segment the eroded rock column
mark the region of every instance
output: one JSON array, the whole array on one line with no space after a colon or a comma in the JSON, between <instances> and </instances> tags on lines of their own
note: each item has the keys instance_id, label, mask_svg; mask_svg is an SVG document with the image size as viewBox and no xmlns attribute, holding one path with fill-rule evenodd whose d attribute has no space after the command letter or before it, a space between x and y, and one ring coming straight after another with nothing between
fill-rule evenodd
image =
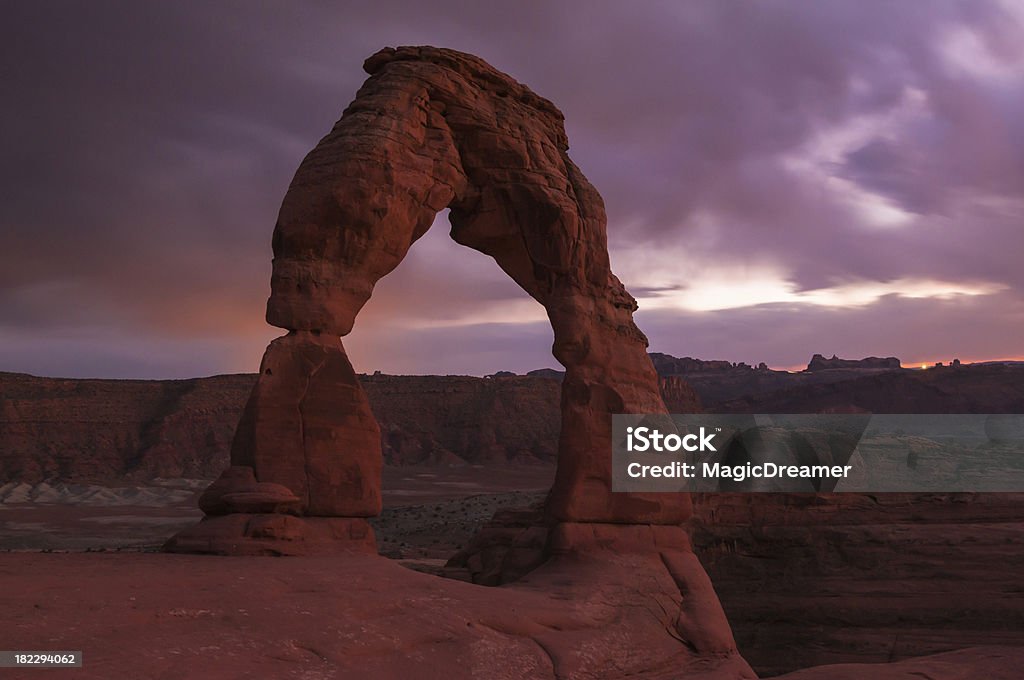
<instances>
[{"instance_id":1,"label":"eroded rock column","mask_svg":"<svg viewBox=\"0 0 1024 680\"><path fill-rule=\"evenodd\" d=\"M305 331L294 331L270 344L263 358L259 379L243 414L232 448L232 464L259 471L259 478L271 480L290 489L298 499L297 510L302 515L341 517L371 517L379 514L381 507L381 453L380 430L339 338Z\"/></svg>"},{"instance_id":2,"label":"eroded rock column","mask_svg":"<svg viewBox=\"0 0 1024 680\"><path fill-rule=\"evenodd\" d=\"M201 497L200 508L208 515L201 524L176 536L167 547L177 551L237 554L309 554L351 549L375 551L373 532L365 518L378 515L381 508L381 449L379 428L339 337L300 329L273 341L266 350L258 379L245 408L232 445L231 465Z\"/></svg>"}]
</instances>

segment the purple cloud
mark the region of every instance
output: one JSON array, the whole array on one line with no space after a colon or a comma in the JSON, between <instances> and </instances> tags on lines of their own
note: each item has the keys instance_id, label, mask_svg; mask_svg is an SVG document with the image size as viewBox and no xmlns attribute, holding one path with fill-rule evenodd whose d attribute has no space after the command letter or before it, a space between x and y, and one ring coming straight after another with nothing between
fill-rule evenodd
<instances>
[{"instance_id":1,"label":"purple cloud","mask_svg":"<svg viewBox=\"0 0 1024 680\"><path fill-rule=\"evenodd\" d=\"M1024 239L1024 80L1023 14L1010 2L707 2L633 4L583 3L301 3L257 8L247 4L19 3L0 10L0 48L9 103L0 114L0 178L7 190L0 208L0 369L74 375L176 376L242 369L237 357L257 357L274 331L261 321L269 279L270 235L280 200L300 159L338 117L365 76L358 66L383 45L434 43L479 54L557 103L565 113L574 158L606 198L613 263L634 293L671 295L727 271L736 285L724 310L646 308L638 316L656 351L793 365L814 353L992 356L1020 355ZM412 372L486 372L551 364L547 332L516 288L488 261L432 233L379 288L348 343L360 368ZM928 281L948 286L989 285L995 293L959 297L883 297L862 306L744 302L743 291L763 284L765 271L795 295L822 295L837 288ZM658 256L665 274L653 282L644 255Z\"/></svg>"}]
</instances>

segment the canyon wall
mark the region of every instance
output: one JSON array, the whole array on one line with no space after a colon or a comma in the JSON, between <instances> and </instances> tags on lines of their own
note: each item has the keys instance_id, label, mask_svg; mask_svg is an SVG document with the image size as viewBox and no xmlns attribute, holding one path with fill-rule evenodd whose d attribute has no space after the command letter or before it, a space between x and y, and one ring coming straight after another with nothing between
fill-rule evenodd
<instances>
[{"instance_id":1,"label":"canyon wall","mask_svg":"<svg viewBox=\"0 0 1024 680\"><path fill-rule=\"evenodd\" d=\"M165 477L214 478L227 462L232 435L256 376L245 374L163 381L57 379L0 372L0 480L35 482L44 480L120 482ZM386 465L452 464L553 463L557 451L559 383L556 379L530 376L497 377L368 375L359 377L380 425L384 460ZM661 394L672 412L700 412L703 402L710 413L798 413L858 411L901 413L1024 413L1024 365L991 364L875 373L844 371L845 379L815 383L813 374L747 371L717 371L717 382L707 371L661 378ZM768 375L769 385L748 381L749 376ZM718 396L744 395L716 402Z\"/></svg>"},{"instance_id":2,"label":"canyon wall","mask_svg":"<svg viewBox=\"0 0 1024 680\"><path fill-rule=\"evenodd\" d=\"M81 380L45 378L0 372L0 479L32 483L47 480L119 483L163 477L214 478L227 465L232 436L257 376L244 374L171 381ZM519 377L486 379L464 376L376 376L360 378L380 425L385 464L394 465L487 463L554 463L559 433L559 382L543 378Z\"/></svg>"}]
</instances>

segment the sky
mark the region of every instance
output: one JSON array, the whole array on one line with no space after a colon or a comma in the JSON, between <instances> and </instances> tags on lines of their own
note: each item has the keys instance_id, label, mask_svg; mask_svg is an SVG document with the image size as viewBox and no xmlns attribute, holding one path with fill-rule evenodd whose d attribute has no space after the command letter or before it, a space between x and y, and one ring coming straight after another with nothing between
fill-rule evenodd
<instances>
[{"instance_id":1,"label":"sky","mask_svg":"<svg viewBox=\"0 0 1024 680\"><path fill-rule=\"evenodd\" d=\"M0 61L5 103L0 112L0 370L66 377L179 378L256 370L267 341L283 333L263 321L269 286L272 229L281 200L300 160L331 127L365 78L362 60L385 45L432 44L477 54L554 102L565 114L571 156L605 198L612 268L641 304L635 318L656 352L788 367L804 366L812 354L897 356L907 363L1024 358L1024 6L1011 0L952 2L723 0L506 2L38 2L6 0L0 4ZM451 242L444 213L399 267L381 282L344 342L357 371L475 375L555 366L545 313L485 256Z\"/></svg>"}]
</instances>

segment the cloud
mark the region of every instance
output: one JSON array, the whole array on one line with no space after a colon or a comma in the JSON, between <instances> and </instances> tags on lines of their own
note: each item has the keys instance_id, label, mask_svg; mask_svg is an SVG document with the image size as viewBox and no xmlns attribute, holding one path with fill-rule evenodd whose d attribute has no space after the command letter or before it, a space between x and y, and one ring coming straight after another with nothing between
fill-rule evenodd
<instances>
[{"instance_id":1,"label":"cloud","mask_svg":"<svg viewBox=\"0 0 1024 680\"><path fill-rule=\"evenodd\" d=\"M1024 340L1024 304L1018 295L1003 292L984 296L954 296L943 298L910 298L893 295L880 298L876 303L847 309L799 303L779 303L754 306L725 313L641 310L636 317L657 350L708 358L721 358L752 363L763 361L774 367L804 367L813 353L851 357L876 356L900 356L905 366L951 360L974 361L999 358L1024 358L1021 348Z\"/></svg>"},{"instance_id":2,"label":"cloud","mask_svg":"<svg viewBox=\"0 0 1024 680\"><path fill-rule=\"evenodd\" d=\"M839 351L823 345L840 318L878 321L898 306L906 332L936 332L940 309L976 330L972 335L944 334L963 343L962 354L980 357L1018 339L996 309L1017 309L1023 290L1024 167L1024 15L1014 2L785 2L517 3L379 2L263 4L19 3L2 9L0 55L9 104L0 113L0 178L6 189L0 219L0 369L157 376L235 366L224 346L255 356L276 332L261 322L269 278L270 232L290 178L304 154L331 126L364 79L361 60L384 45L430 43L475 52L556 102L566 114L572 155L606 198L613 264L626 284L651 304L637 316L659 350L768 361L778 355L761 331L741 333L724 345L719 330L757 322L769 328L807 327L807 334L790 337L793 354ZM491 262L432 233L381 283L348 342L372 365L425 373L464 359L467 373L538 363L550 347L537 328L544 315ZM852 354L890 353L864 334L835 335ZM440 357L430 352L454 346L472 348ZM159 347L159 361L135 361Z\"/></svg>"}]
</instances>

